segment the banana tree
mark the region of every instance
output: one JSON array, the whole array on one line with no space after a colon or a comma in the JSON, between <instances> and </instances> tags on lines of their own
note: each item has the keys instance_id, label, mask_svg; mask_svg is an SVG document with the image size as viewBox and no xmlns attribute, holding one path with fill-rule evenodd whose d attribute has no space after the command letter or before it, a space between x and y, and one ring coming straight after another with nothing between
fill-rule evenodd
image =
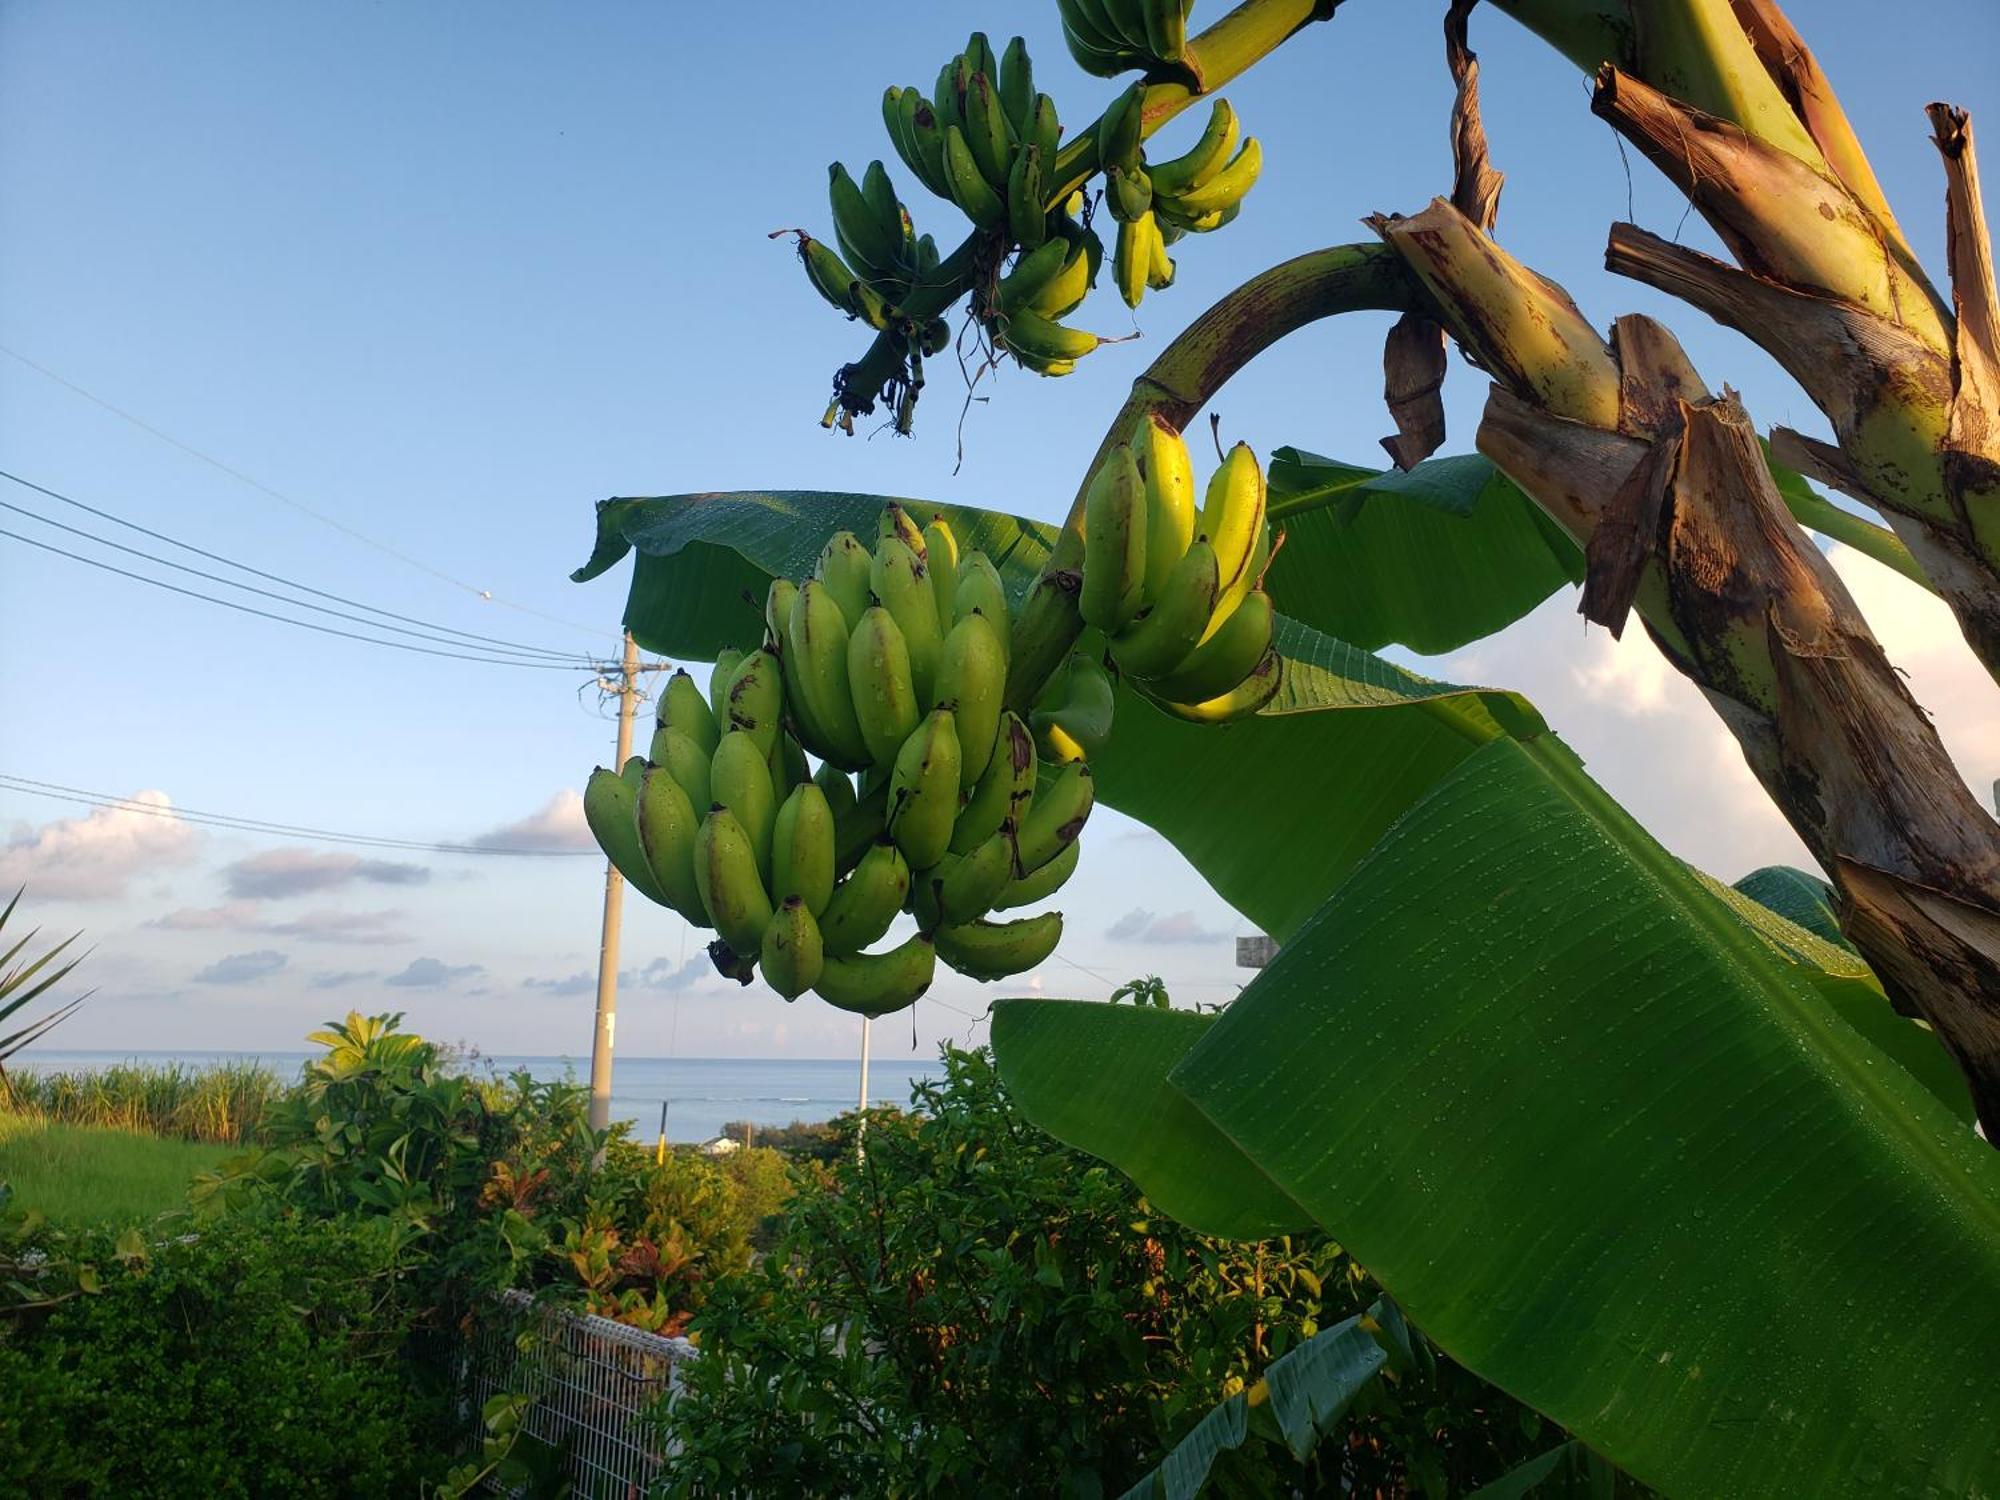
<instances>
[{"instance_id":1,"label":"banana tree","mask_svg":"<svg viewBox=\"0 0 2000 1500\"><path fill-rule=\"evenodd\" d=\"M1783 364L1827 417L1831 440L1757 427L1733 393L1713 394L1664 325L1632 315L1601 325L1494 239L1500 186L1481 123L1468 0L1444 11L1455 180L1428 208L1369 220L1376 241L1318 249L1256 274L1193 321L1134 381L1060 526L923 504L982 540L1017 605L1008 693L1025 705L1083 640L1091 485L1144 423L1182 432L1235 372L1306 325L1358 309L1399 313L1385 350L1390 471L1280 449L1269 466L1270 516L1286 535L1266 574L1283 677L1255 715L1217 726L1177 719L1121 680L1113 735L1091 758L1099 797L1165 834L1235 908L1283 943L1278 957L1221 1016L1022 998L995 1006L994 1045L1030 1117L1129 1171L1161 1209L1213 1233L1255 1236L1317 1223L1337 1234L1432 1339L1642 1480L1675 1495L1943 1495L2000 1491L1993 1351L2000 1346L2000 1167L1985 1139L2000 1134L2000 837L1811 534L1849 543L1936 592L1987 669L2000 675L2000 315L1967 115L1929 107L1947 191L1948 295L1919 266L1823 73L1772 0L1492 0L1596 79L1590 105L1683 191L1728 247L1733 266L1614 224L1606 264L1748 334ZM1071 54L1091 74L1141 78L1059 148L1015 48L996 66L981 36L947 66L934 97L892 88L884 114L909 170L974 221L962 246L941 255L879 177L832 195L838 250L806 247L814 286L874 334L836 378L830 426L886 405L909 432L941 319L963 297L987 352L1057 376L1093 349L1060 322L1107 262L1129 303L1172 280L1165 246L1226 226L1257 168L1223 106L1190 156L1150 163L1145 139L1281 45L1315 46L1334 4L1251 0L1193 36L1181 0L1059 0ZM1632 618L1703 693L1825 875L1764 871L1730 887L1672 858L1599 787L1518 693L1429 681L1371 653L1393 643L1435 653L1488 634L1577 581L1584 615L1617 634ZM803 569L827 537L872 515L881 497L797 492L606 501L586 579L637 552L625 619L646 646L695 659L741 643L739 592ZM1440 385L1452 345L1492 381L1474 453L1445 457ZM1108 259L1091 220L1099 187L1120 241Z\"/></svg>"}]
</instances>

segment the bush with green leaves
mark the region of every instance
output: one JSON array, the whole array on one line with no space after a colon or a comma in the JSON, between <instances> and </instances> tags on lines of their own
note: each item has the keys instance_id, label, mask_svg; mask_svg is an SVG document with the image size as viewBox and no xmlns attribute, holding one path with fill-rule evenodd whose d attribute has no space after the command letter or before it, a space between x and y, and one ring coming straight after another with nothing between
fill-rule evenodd
<instances>
[{"instance_id":1,"label":"bush with green leaves","mask_svg":"<svg viewBox=\"0 0 2000 1500\"><path fill-rule=\"evenodd\" d=\"M298 1497L413 1494L421 1478L439 1471L449 1450L442 1391L411 1356L411 1333L420 1311L409 1297L386 1222L251 1211L184 1234L167 1229L67 1233L18 1215L0 1225L0 1284L9 1291L0 1321L0 1494L41 1496Z\"/></svg>"},{"instance_id":2,"label":"bush with green leaves","mask_svg":"<svg viewBox=\"0 0 2000 1500\"><path fill-rule=\"evenodd\" d=\"M1050 1138L1018 1115L985 1052L946 1051L946 1078L917 1086L914 1112L880 1111L867 1116L864 1157L849 1150L824 1183L794 1198L777 1250L746 1276L718 1283L692 1325L704 1356L684 1372L685 1390L662 1417L679 1450L662 1495L1114 1494L1141 1477L1220 1400L1249 1388L1269 1364L1318 1332L1374 1308L1379 1289L1324 1235L1243 1244L1199 1236L1152 1210L1121 1173ZM1213 1475L1225 1493L1460 1493L1548 1445L1539 1418L1434 1353L1419 1340L1355 1397L1341 1434L1302 1464L1273 1443L1251 1443L1219 1456Z\"/></svg>"}]
</instances>

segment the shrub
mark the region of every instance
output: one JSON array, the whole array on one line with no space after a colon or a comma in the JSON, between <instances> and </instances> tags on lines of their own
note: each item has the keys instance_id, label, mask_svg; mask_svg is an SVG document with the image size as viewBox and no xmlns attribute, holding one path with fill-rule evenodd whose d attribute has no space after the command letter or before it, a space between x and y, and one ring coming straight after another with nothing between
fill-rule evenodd
<instances>
[{"instance_id":1,"label":"shrub","mask_svg":"<svg viewBox=\"0 0 2000 1500\"><path fill-rule=\"evenodd\" d=\"M417 1479L441 1469L433 1442L443 1413L407 1359L411 1307L400 1291L385 1238L371 1226L258 1213L210 1225L194 1235L149 1240L134 1230L67 1235L21 1226L0 1235L0 1277L48 1304L0 1311L0 1493L43 1496L333 1496L414 1493Z\"/></svg>"}]
</instances>

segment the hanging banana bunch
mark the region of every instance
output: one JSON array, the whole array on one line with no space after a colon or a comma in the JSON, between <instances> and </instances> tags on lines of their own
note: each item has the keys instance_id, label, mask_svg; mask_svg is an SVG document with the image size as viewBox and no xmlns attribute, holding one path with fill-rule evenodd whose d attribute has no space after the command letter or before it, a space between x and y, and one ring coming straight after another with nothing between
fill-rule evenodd
<instances>
[{"instance_id":1,"label":"hanging banana bunch","mask_svg":"<svg viewBox=\"0 0 2000 1500\"><path fill-rule=\"evenodd\" d=\"M1083 622L1104 632L1117 669L1148 697L1178 717L1200 722L1223 722L1253 713L1271 700L1281 684L1282 659L1274 645L1275 611L1261 581L1272 550L1263 470L1248 445L1237 443L1214 475L1197 512L1191 458L1180 433L1151 415L1129 443L1115 447L1091 478L1085 501L1083 574L1078 603Z\"/></svg>"},{"instance_id":2,"label":"hanging banana bunch","mask_svg":"<svg viewBox=\"0 0 2000 1500\"><path fill-rule=\"evenodd\" d=\"M667 682L648 756L592 773L585 795L586 820L603 849L639 893L718 933L709 950L719 970L747 983L756 970L787 999L810 990L840 1008L877 1016L911 1005L931 983L937 959L977 980L1003 979L1046 961L1063 932L1055 910L996 922L989 914L1038 904L1057 891L1078 865L1077 842L1095 797L1083 747L1101 743L1109 728L1110 686L1105 678L1095 709L1055 704L1043 737L1054 749L1045 770L1028 723L1003 708L1010 634L1010 608L998 569L981 550L963 551L942 517L924 525L894 504L883 511L872 547L848 531L832 537L805 581L773 580L765 600L766 641L758 651L723 654L706 696L683 671ZM916 917L915 935L873 952L901 912Z\"/></svg>"},{"instance_id":3,"label":"hanging banana bunch","mask_svg":"<svg viewBox=\"0 0 2000 1500\"><path fill-rule=\"evenodd\" d=\"M1105 201L1119 227L1114 255L1115 280L1127 305L1136 310L1148 289L1162 289L1171 284L1176 270L1167 248L1188 232L1209 232L1233 220L1261 171L1261 145L1251 137L1238 150L1239 121L1225 99L1215 99L1204 134L1187 154L1149 167L1140 148L1139 133L1145 86L1136 83L1104 115L1101 150L1106 182Z\"/></svg>"},{"instance_id":4,"label":"hanging banana bunch","mask_svg":"<svg viewBox=\"0 0 2000 1500\"><path fill-rule=\"evenodd\" d=\"M1153 72L1183 63L1192 0L1057 0L1065 38L1073 59L1088 73L1108 78L1133 69Z\"/></svg>"}]
</instances>

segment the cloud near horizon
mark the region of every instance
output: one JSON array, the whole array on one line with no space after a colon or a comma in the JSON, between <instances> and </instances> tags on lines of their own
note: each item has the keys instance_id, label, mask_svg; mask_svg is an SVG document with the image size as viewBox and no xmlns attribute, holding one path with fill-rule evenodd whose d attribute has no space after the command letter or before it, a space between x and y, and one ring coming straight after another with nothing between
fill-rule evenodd
<instances>
[{"instance_id":1,"label":"cloud near horizon","mask_svg":"<svg viewBox=\"0 0 2000 1500\"><path fill-rule=\"evenodd\" d=\"M257 902L239 901L212 908L182 908L151 920L143 925L168 931L204 931L229 930L291 937L315 943L373 946L409 943L413 939L401 926L403 913L394 909L347 912L332 910L314 910L284 921L272 921L263 917Z\"/></svg>"},{"instance_id":2,"label":"cloud near horizon","mask_svg":"<svg viewBox=\"0 0 2000 1500\"><path fill-rule=\"evenodd\" d=\"M564 788L556 793L539 809L526 817L475 836L470 842L474 847L546 850L590 850L597 847L584 819L582 796L574 788Z\"/></svg>"},{"instance_id":3,"label":"cloud near horizon","mask_svg":"<svg viewBox=\"0 0 2000 1500\"><path fill-rule=\"evenodd\" d=\"M380 980L386 986L417 988L441 988L458 980L486 973L484 966L476 963L461 965L448 965L434 957L420 957L411 961L404 970Z\"/></svg>"},{"instance_id":4,"label":"cloud near horizon","mask_svg":"<svg viewBox=\"0 0 2000 1500\"><path fill-rule=\"evenodd\" d=\"M344 853L320 853L304 848L279 848L248 856L222 868L229 895L240 900L273 900L334 889L355 882L389 885L416 885L428 882L432 874L428 867L412 863L370 859Z\"/></svg>"},{"instance_id":5,"label":"cloud near horizon","mask_svg":"<svg viewBox=\"0 0 2000 1500\"><path fill-rule=\"evenodd\" d=\"M233 985L249 983L275 974L287 966L287 955L274 950L257 950L249 952L227 955L191 975L192 982L213 985Z\"/></svg>"},{"instance_id":6,"label":"cloud near horizon","mask_svg":"<svg viewBox=\"0 0 2000 1500\"><path fill-rule=\"evenodd\" d=\"M142 875L192 862L203 835L193 826L169 815L172 800L161 790L141 790L128 800L160 811L148 812L129 807L99 807L80 817L59 818L38 826L18 823L0 850L0 886L10 890L26 886L31 900L91 900L121 897L132 880Z\"/></svg>"},{"instance_id":7,"label":"cloud near horizon","mask_svg":"<svg viewBox=\"0 0 2000 1500\"><path fill-rule=\"evenodd\" d=\"M1231 935L1228 931L1204 927L1192 909L1161 916L1146 908L1133 908L1115 921L1105 932L1106 938L1117 942L1188 945L1224 943Z\"/></svg>"},{"instance_id":8,"label":"cloud near horizon","mask_svg":"<svg viewBox=\"0 0 2000 1500\"><path fill-rule=\"evenodd\" d=\"M619 970L618 980L621 990L638 990L669 993L698 985L709 979L721 981L706 955L688 959L678 964L665 958L655 958L640 970ZM521 981L521 988L538 991L560 998L594 993L597 982L596 971L577 971L563 978L530 977Z\"/></svg>"}]
</instances>

